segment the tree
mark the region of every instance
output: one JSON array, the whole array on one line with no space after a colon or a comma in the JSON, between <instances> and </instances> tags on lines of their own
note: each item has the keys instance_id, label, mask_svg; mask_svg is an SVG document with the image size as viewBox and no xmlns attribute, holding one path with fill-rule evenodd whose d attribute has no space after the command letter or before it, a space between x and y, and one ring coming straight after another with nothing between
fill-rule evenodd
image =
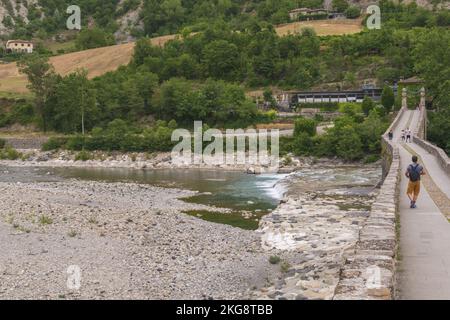
<instances>
[{"instance_id":1,"label":"tree","mask_svg":"<svg viewBox=\"0 0 450 320\"><path fill-rule=\"evenodd\" d=\"M347 9L349 5L346 0L333 0L332 3L332 8L338 12L342 13Z\"/></svg>"},{"instance_id":2,"label":"tree","mask_svg":"<svg viewBox=\"0 0 450 320\"><path fill-rule=\"evenodd\" d=\"M356 126L356 130L360 137L364 147L364 152L371 154L379 154L381 151L381 141L380 137L387 129L389 125L387 121L383 121L382 119L376 111L371 111L368 117L361 123Z\"/></svg>"},{"instance_id":3,"label":"tree","mask_svg":"<svg viewBox=\"0 0 450 320\"><path fill-rule=\"evenodd\" d=\"M345 160L350 160L354 161L362 158L363 154L363 146L361 140L359 136L353 127L347 126L343 128L342 127L339 137L336 148L336 152L337 156Z\"/></svg>"},{"instance_id":4,"label":"tree","mask_svg":"<svg viewBox=\"0 0 450 320\"><path fill-rule=\"evenodd\" d=\"M158 76L152 73L148 72L141 72L136 74L134 79L136 83L138 92L140 96L144 102L144 110L146 113L150 113L150 104L149 102L153 95L155 90L158 85Z\"/></svg>"},{"instance_id":5,"label":"tree","mask_svg":"<svg viewBox=\"0 0 450 320\"><path fill-rule=\"evenodd\" d=\"M275 107L276 107L276 102L273 96L273 93L271 89L270 88L266 88L263 93L264 103L265 101L266 106Z\"/></svg>"},{"instance_id":6,"label":"tree","mask_svg":"<svg viewBox=\"0 0 450 320\"><path fill-rule=\"evenodd\" d=\"M317 128L317 124L314 120L310 119L302 118L300 118L295 121L294 137L295 136L297 136L303 133L305 133L310 136L312 137L312 136L316 135Z\"/></svg>"},{"instance_id":7,"label":"tree","mask_svg":"<svg viewBox=\"0 0 450 320\"><path fill-rule=\"evenodd\" d=\"M184 18L184 14L185 10L182 5L181 0L164 0L161 4L161 8L165 19L166 21L169 25L171 29L169 30L176 30L176 29L182 22Z\"/></svg>"},{"instance_id":8,"label":"tree","mask_svg":"<svg viewBox=\"0 0 450 320\"><path fill-rule=\"evenodd\" d=\"M362 104L362 110L365 115L368 116L371 110L373 110L375 106L373 101L370 97L366 96L365 96L363 101Z\"/></svg>"},{"instance_id":9,"label":"tree","mask_svg":"<svg viewBox=\"0 0 450 320\"><path fill-rule=\"evenodd\" d=\"M87 77L87 71L78 69L74 72L64 77L58 76L58 80L55 85L55 89L51 97L47 102L47 108L52 111L49 120L49 126L56 131L66 133L82 133L94 127L99 117L99 111L97 107L95 93L92 84Z\"/></svg>"},{"instance_id":10,"label":"tree","mask_svg":"<svg viewBox=\"0 0 450 320\"><path fill-rule=\"evenodd\" d=\"M354 19L359 17L360 15L360 8L352 5L353 6L349 6L344 12L345 16L350 19Z\"/></svg>"},{"instance_id":11,"label":"tree","mask_svg":"<svg viewBox=\"0 0 450 320\"><path fill-rule=\"evenodd\" d=\"M344 78L344 83L346 87L352 88L356 87L356 84L357 80L355 74L352 72L346 72Z\"/></svg>"},{"instance_id":12,"label":"tree","mask_svg":"<svg viewBox=\"0 0 450 320\"><path fill-rule=\"evenodd\" d=\"M428 90L428 94L435 96L439 95L440 87L446 80L450 79L450 58L448 54L450 51L450 32L439 29L433 29L433 30L425 32L419 35L416 46L413 51L414 59L414 68L426 82Z\"/></svg>"},{"instance_id":13,"label":"tree","mask_svg":"<svg viewBox=\"0 0 450 320\"><path fill-rule=\"evenodd\" d=\"M236 75L239 68L239 51L236 45L225 40L218 40L212 42L206 46L203 52L205 68L206 68L208 76L212 77L216 79L233 80L236 78Z\"/></svg>"},{"instance_id":14,"label":"tree","mask_svg":"<svg viewBox=\"0 0 450 320\"><path fill-rule=\"evenodd\" d=\"M133 65L138 66L143 65L146 59L146 58L160 55L160 48L153 46L148 38L141 38L136 42L133 55L132 61Z\"/></svg>"},{"instance_id":15,"label":"tree","mask_svg":"<svg viewBox=\"0 0 450 320\"><path fill-rule=\"evenodd\" d=\"M440 86L439 91L439 95L435 98L432 105L436 108L436 112L429 112L428 115L430 122L428 126L428 134L427 138L435 143L449 154L450 154L450 80L447 80Z\"/></svg>"},{"instance_id":16,"label":"tree","mask_svg":"<svg viewBox=\"0 0 450 320\"><path fill-rule=\"evenodd\" d=\"M34 95L34 102L36 113L40 118L44 132L47 132L47 122L49 115L46 106L47 101L51 95L55 87L56 80L56 75L53 67L49 62L48 58L33 54L23 58L18 63L19 72L26 75L29 83L27 87Z\"/></svg>"},{"instance_id":17,"label":"tree","mask_svg":"<svg viewBox=\"0 0 450 320\"><path fill-rule=\"evenodd\" d=\"M392 109L393 106L395 102L395 98L394 93L391 87L387 85L385 85L382 92L381 103L386 110L388 114Z\"/></svg>"},{"instance_id":18,"label":"tree","mask_svg":"<svg viewBox=\"0 0 450 320\"><path fill-rule=\"evenodd\" d=\"M294 137L293 147L294 149L294 153L299 156L306 156L312 154L314 151L314 144L312 136L305 132L300 132L299 134Z\"/></svg>"},{"instance_id":19,"label":"tree","mask_svg":"<svg viewBox=\"0 0 450 320\"><path fill-rule=\"evenodd\" d=\"M75 41L75 45L78 50L83 50L101 47L109 46L115 43L113 36L109 34L98 28L94 28L92 29L83 29L78 35Z\"/></svg>"}]
</instances>

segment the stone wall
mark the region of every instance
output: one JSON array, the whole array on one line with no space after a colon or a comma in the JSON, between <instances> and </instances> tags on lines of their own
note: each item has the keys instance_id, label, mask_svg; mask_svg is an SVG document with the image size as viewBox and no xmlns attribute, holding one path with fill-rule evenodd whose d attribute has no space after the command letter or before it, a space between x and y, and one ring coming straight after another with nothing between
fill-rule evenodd
<instances>
[{"instance_id":1,"label":"stone wall","mask_svg":"<svg viewBox=\"0 0 450 320\"><path fill-rule=\"evenodd\" d=\"M414 143L415 143L427 151L435 156L443 170L444 170L449 177L450 177L450 160L444 150L434 145L427 141L421 139L417 137L414 137Z\"/></svg>"},{"instance_id":2,"label":"stone wall","mask_svg":"<svg viewBox=\"0 0 450 320\"><path fill-rule=\"evenodd\" d=\"M388 132L396 128L405 110L402 108L382 139L383 149L383 158L386 163L384 180L377 198L372 206L370 214L359 234L359 238L354 252L346 258L345 265L341 271L340 280L335 293L334 300L360 299L369 300L389 300L394 298L395 288L395 261L397 249L396 220L401 171L399 150L387 137Z\"/></svg>"},{"instance_id":3,"label":"stone wall","mask_svg":"<svg viewBox=\"0 0 450 320\"><path fill-rule=\"evenodd\" d=\"M385 179L389 172L392 161L392 157L394 152L394 147L390 142L388 138L388 133L392 130L393 132L398 125L406 109L402 108L399 112L389 128L387 130L381 139L382 151L382 174L383 180Z\"/></svg>"},{"instance_id":4,"label":"stone wall","mask_svg":"<svg viewBox=\"0 0 450 320\"><path fill-rule=\"evenodd\" d=\"M414 134L413 141L418 145L424 149L431 154L435 156L439 164L450 178L450 160L447 155L445 151L438 147L425 140L424 133L426 117L426 109L422 107L420 114L418 127L414 129Z\"/></svg>"},{"instance_id":5,"label":"stone wall","mask_svg":"<svg viewBox=\"0 0 450 320\"><path fill-rule=\"evenodd\" d=\"M31 149L36 150L41 149L42 145L48 141L48 137L32 137L28 138L14 137L3 137L4 140L6 140L7 144L16 149L24 150L29 149Z\"/></svg>"}]
</instances>

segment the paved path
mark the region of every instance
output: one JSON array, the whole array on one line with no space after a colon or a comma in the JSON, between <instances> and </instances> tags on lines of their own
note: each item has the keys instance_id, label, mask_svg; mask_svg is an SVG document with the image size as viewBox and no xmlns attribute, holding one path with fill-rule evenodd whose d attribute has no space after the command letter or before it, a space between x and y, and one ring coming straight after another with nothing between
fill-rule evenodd
<instances>
[{"instance_id":1,"label":"paved path","mask_svg":"<svg viewBox=\"0 0 450 320\"><path fill-rule=\"evenodd\" d=\"M400 261L398 281L398 294L400 299L450 299L450 223L435 203L433 199L436 195L423 186L418 203L418 208L413 210L409 208L409 200L406 195L408 179L402 175L400 194L400 221L401 225L400 238ZM400 148L401 163L402 171L406 171L407 166L411 163L411 152L417 153L421 157L426 171L445 196L450 196L450 179L437 163L436 159L414 143L404 146L399 140L401 129L408 126L412 128L418 123L419 111L406 111L395 133L396 141Z\"/></svg>"}]
</instances>

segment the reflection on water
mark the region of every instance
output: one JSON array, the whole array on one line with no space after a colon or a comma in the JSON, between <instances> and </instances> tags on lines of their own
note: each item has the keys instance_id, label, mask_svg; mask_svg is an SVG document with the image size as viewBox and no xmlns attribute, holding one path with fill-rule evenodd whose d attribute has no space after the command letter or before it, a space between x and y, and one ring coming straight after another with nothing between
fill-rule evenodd
<instances>
[{"instance_id":1,"label":"reflection on water","mask_svg":"<svg viewBox=\"0 0 450 320\"><path fill-rule=\"evenodd\" d=\"M65 178L75 178L85 180L89 180L113 182L132 182L167 187L187 189L201 192L187 201L228 208L239 211L244 210L262 210L267 211L276 207L284 192L282 186L276 184L286 175L250 175L240 172L218 170L182 169L136 170L132 169L102 168L58 168L51 171Z\"/></svg>"}]
</instances>

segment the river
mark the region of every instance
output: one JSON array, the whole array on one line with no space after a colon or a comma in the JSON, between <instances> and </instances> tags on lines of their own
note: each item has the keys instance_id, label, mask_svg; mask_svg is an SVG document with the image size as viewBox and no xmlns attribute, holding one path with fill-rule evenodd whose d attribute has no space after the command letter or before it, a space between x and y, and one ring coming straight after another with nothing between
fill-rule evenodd
<instances>
[{"instance_id":1,"label":"river","mask_svg":"<svg viewBox=\"0 0 450 320\"><path fill-rule=\"evenodd\" d=\"M220 170L186 169L171 169L143 170L112 168L62 168L0 167L0 181L9 182L46 182L76 179L89 181L120 182L132 182L140 184L148 184L157 186L192 190L199 192L194 196L184 199L189 202L230 209L228 214L204 211L186 211L185 213L213 222L228 224L245 229L257 230L260 218L275 209L284 195L315 191L328 192L340 195L366 194L373 190L373 186L379 181L381 173L379 168L372 166L318 167L306 168L292 174L275 174L249 175L241 172Z\"/></svg>"}]
</instances>

